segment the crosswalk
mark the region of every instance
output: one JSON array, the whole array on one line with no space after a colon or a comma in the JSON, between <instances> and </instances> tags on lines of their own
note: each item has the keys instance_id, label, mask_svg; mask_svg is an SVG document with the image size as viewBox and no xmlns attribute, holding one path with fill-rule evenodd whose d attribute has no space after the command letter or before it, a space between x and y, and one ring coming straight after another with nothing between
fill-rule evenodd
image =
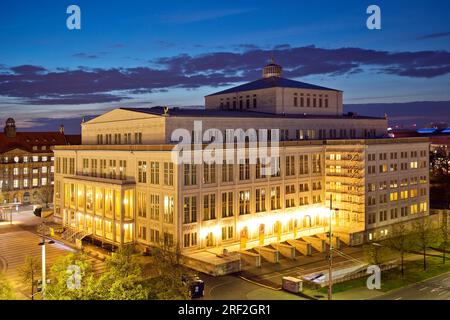
<instances>
[{"instance_id":1,"label":"crosswalk","mask_svg":"<svg viewBox=\"0 0 450 320\"><path fill-rule=\"evenodd\" d=\"M17 295L19 299L25 299L29 298L31 289L23 282L20 270L24 263L27 256L32 256L41 259L41 247L37 244L42 241L38 235L28 231L18 231L0 234L0 271L4 272L8 280L16 290ZM48 273L51 266L58 258L71 252L75 252L75 250L59 242L55 242L54 244L46 245L46 264ZM105 266L104 262L89 256L88 261L90 262L95 274L99 274L103 272Z\"/></svg>"}]
</instances>

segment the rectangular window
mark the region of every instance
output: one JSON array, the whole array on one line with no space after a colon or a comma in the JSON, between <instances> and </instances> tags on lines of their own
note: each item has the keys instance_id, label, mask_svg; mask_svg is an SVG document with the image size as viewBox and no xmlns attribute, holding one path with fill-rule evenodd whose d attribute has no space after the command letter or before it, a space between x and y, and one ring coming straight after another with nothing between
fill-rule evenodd
<instances>
[{"instance_id":1,"label":"rectangular window","mask_svg":"<svg viewBox=\"0 0 450 320\"><path fill-rule=\"evenodd\" d=\"M295 156L286 156L285 160L286 160L285 166L286 176L294 176L295 174Z\"/></svg>"},{"instance_id":2,"label":"rectangular window","mask_svg":"<svg viewBox=\"0 0 450 320\"><path fill-rule=\"evenodd\" d=\"M138 161L138 182L141 183L146 183L147 181L147 166L146 161Z\"/></svg>"},{"instance_id":3,"label":"rectangular window","mask_svg":"<svg viewBox=\"0 0 450 320\"><path fill-rule=\"evenodd\" d=\"M250 212L250 191L248 190L246 191L240 191L239 194L239 214L242 215L249 214Z\"/></svg>"},{"instance_id":4,"label":"rectangular window","mask_svg":"<svg viewBox=\"0 0 450 320\"><path fill-rule=\"evenodd\" d=\"M167 223L173 223L174 221L174 197L165 195L164 198L164 222Z\"/></svg>"},{"instance_id":5,"label":"rectangular window","mask_svg":"<svg viewBox=\"0 0 450 320\"><path fill-rule=\"evenodd\" d=\"M203 220L209 220L216 219L216 201L215 194L211 194L207 195L203 195Z\"/></svg>"},{"instance_id":6,"label":"rectangular window","mask_svg":"<svg viewBox=\"0 0 450 320\"><path fill-rule=\"evenodd\" d=\"M169 186L173 186L173 182L174 166L172 162L164 162L164 185Z\"/></svg>"},{"instance_id":7,"label":"rectangular window","mask_svg":"<svg viewBox=\"0 0 450 320\"><path fill-rule=\"evenodd\" d=\"M230 217L234 215L233 210L233 192L223 192L222 195L222 217Z\"/></svg>"},{"instance_id":8,"label":"rectangular window","mask_svg":"<svg viewBox=\"0 0 450 320\"><path fill-rule=\"evenodd\" d=\"M209 184L216 183L216 168L215 164L210 164L204 163L203 166L203 183L205 184Z\"/></svg>"},{"instance_id":9,"label":"rectangular window","mask_svg":"<svg viewBox=\"0 0 450 320\"><path fill-rule=\"evenodd\" d=\"M195 185L197 184L196 179L196 165L194 164L184 164L183 169L184 181L184 185L187 186Z\"/></svg>"},{"instance_id":10,"label":"rectangular window","mask_svg":"<svg viewBox=\"0 0 450 320\"><path fill-rule=\"evenodd\" d=\"M227 164L225 160L222 165L222 182L233 182L233 164Z\"/></svg>"},{"instance_id":11,"label":"rectangular window","mask_svg":"<svg viewBox=\"0 0 450 320\"><path fill-rule=\"evenodd\" d=\"M183 222L186 224L187 223L192 223L197 222L197 197L195 196L186 196L188 197L184 197L184 203L183 208L184 212L184 218Z\"/></svg>"},{"instance_id":12,"label":"rectangular window","mask_svg":"<svg viewBox=\"0 0 450 320\"><path fill-rule=\"evenodd\" d=\"M281 209L281 187L279 186L275 186L277 187L271 187L271 192L270 196L271 204L271 210L276 210Z\"/></svg>"},{"instance_id":13,"label":"rectangular window","mask_svg":"<svg viewBox=\"0 0 450 320\"><path fill-rule=\"evenodd\" d=\"M257 188L256 191L256 212L265 212L266 210L266 193L265 188Z\"/></svg>"},{"instance_id":14,"label":"rectangular window","mask_svg":"<svg viewBox=\"0 0 450 320\"><path fill-rule=\"evenodd\" d=\"M151 169L150 175L151 173L150 179L150 183L153 184L159 185L159 162L151 161L150 164L150 171Z\"/></svg>"},{"instance_id":15,"label":"rectangular window","mask_svg":"<svg viewBox=\"0 0 450 320\"><path fill-rule=\"evenodd\" d=\"M151 194L150 197L150 219L155 220L159 220L160 208L160 199L159 195L153 194Z\"/></svg>"}]
</instances>

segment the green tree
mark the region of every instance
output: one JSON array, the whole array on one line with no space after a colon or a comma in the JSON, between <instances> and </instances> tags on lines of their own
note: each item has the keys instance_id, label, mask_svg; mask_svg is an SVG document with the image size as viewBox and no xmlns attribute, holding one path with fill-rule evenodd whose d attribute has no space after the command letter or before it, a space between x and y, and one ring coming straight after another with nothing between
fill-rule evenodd
<instances>
[{"instance_id":1,"label":"green tree","mask_svg":"<svg viewBox=\"0 0 450 320\"><path fill-rule=\"evenodd\" d=\"M388 254L387 249L386 247L376 242L372 242L363 246L364 251L365 259L369 264L375 265L379 265L383 264L386 260L387 254Z\"/></svg>"},{"instance_id":2,"label":"green tree","mask_svg":"<svg viewBox=\"0 0 450 320\"><path fill-rule=\"evenodd\" d=\"M92 299L95 291L95 280L90 263L83 254L70 254L59 258L52 266L50 270L50 275L51 283L47 285L46 292L46 299L65 300L87 300Z\"/></svg>"},{"instance_id":3,"label":"green tree","mask_svg":"<svg viewBox=\"0 0 450 320\"><path fill-rule=\"evenodd\" d=\"M0 300L11 300L15 299L15 294L14 296L13 290L10 284L3 273L0 272Z\"/></svg>"},{"instance_id":4,"label":"green tree","mask_svg":"<svg viewBox=\"0 0 450 320\"><path fill-rule=\"evenodd\" d=\"M142 266L135 255L133 253L133 246L123 246L113 253L111 257L106 260L106 272L100 277L95 285L95 299L108 300L140 300L147 299L147 290L145 286L142 282Z\"/></svg>"},{"instance_id":5,"label":"green tree","mask_svg":"<svg viewBox=\"0 0 450 320\"><path fill-rule=\"evenodd\" d=\"M427 266L427 259L426 261L427 253L427 249L437 241L437 237L438 235L431 221L429 216L424 216L415 220L412 225L413 227L413 237L415 246L423 255L423 269L426 270Z\"/></svg>"},{"instance_id":6,"label":"green tree","mask_svg":"<svg viewBox=\"0 0 450 320\"><path fill-rule=\"evenodd\" d=\"M44 204L45 204L46 208L49 208L48 204L52 202L53 202L53 197L54 189L52 185L46 185L44 186L43 186L37 190L37 195L40 201Z\"/></svg>"},{"instance_id":7,"label":"green tree","mask_svg":"<svg viewBox=\"0 0 450 320\"><path fill-rule=\"evenodd\" d=\"M31 299L34 300L34 285L36 280L36 276L38 275L41 270L41 264L39 259L35 257L31 256L27 256L25 259L24 265L23 266L19 268L19 272L23 281L25 285L29 286L31 291Z\"/></svg>"},{"instance_id":8,"label":"green tree","mask_svg":"<svg viewBox=\"0 0 450 320\"><path fill-rule=\"evenodd\" d=\"M383 241L383 244L389 248L395 251L400 255L401 267L401 273L403 278L404 274L404 258L406 253L413 247L413 243L411 233L408 229L405 224L401 223L397 224L393 224L391 230L390 237Z\"/></svg>"},{"instance_id":9,"label":"green tree","mask_svg":"<svg viewBox=\"0 0 450 320\"><path fill-rule=\"evenodd\" d=\"M192 271L182 265L182 260L180 252L178 248L162 243L161 245L153 250L153 261L152 265L154 270L153 277L147 280L149 299L173 300L188 299L189 297L189 282L185 280L193 275Z\"/></svg>"}]
</instances>

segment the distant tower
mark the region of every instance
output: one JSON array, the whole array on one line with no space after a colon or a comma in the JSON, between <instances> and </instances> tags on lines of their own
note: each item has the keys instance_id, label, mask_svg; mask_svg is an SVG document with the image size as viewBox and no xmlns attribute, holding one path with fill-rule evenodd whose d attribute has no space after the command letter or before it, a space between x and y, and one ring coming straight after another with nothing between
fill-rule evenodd
<instances>
[{"instance_id":1,"label":"distant tower","mask_svg":"<svg viewBox=\"0 0 450 320\"><path fill-rule=\"evenodd\" d=\"M64 126L65 125L61 124L59 130L60 133L63 134L64 134Z\"/></svg>"},{"instance_id":2,"label":"distant tower","mask_svg":"<svg viewBox=\"0 0 450 320\"><path fill-rule=\"evenodd\" d=\"M263 67L263 76L264 78L277 77L281 77L282 75L282 68L280 65L276 64L273 58L274 57L272 57L269 62L270 63Z\"/></svg>"},{"instance_id":3,"label":"distant tower","mask_svg":"<svg viewBox=\"0 0 450 320\"><path fill-rule=\"evenodd\" d=\"M9 138L13 138L16 137L16 131L15 120L12 118L8 118L6 121L6 126L5 124L4 131L5 135Z\"/></svg>"}]
</instances>

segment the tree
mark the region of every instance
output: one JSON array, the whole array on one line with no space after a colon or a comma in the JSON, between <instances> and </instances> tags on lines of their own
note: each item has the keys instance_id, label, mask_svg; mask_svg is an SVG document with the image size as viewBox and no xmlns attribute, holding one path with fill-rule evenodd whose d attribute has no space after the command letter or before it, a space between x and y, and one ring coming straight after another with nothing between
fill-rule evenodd
<instances>
[{"instance_id":1,"label":"tree","mask_svg":"<svg viewBox=\"0 0 450 320\"><path fill-rule=\"evenodd\" d=\"M404 275L404 257L407 252L411 249L413 244L411 234L407 228L405 224L402 223L398 224L394 224L391 229L390 237L383 241L383 244L389 248L395 251L400 255L401 265L401 270L402 278Z\"/></svg>"},{"instance_id":2,"label":"tree","mask_svg":"<svg viewBox=\"0 0 450 320\"><path fill-rule=\"evenodd\" d=\"M45 204L46 208L49 208L48 204L52 202L53 202L53 194L54 190L53 185L48 184L44 186L43 186L37 191L37 195L40 201Z\"/></svg>"},{"instance_id":3,"label":"tree","mask_svg":"<svg viewBox=\"0 0 450 320\"><path fill-rule=\"evenodd\" d=\"M36 277L41 269L41 264L39 259L35 257L31 256L27 256L24 265L20 268L19 269L19 273L21 274L22 280L27 286L30 286L31 290L31 299L34 300L34 285L36 278Z\"/></svg>"},{"instance_id":4,"label":"tree","mask_svg":"<svg viewBox=\"0 0 450 320\"><path fill-rule=\"evenodd\" d=\"M133 253L133 246L124 246L118 248L118 249L106 262L106 271L99 279L95 286L95 299L108 300L140 300L147 299L147 290L145 286L142 282L142 266Z\"/></svg>"},{"instance_id":5,"label":"tree","mask_svg":"<svg viewBox=\"0 0 450 320\"><path fill-rule=\"evenodd\" d=\"M413 236L415 245L419 251L420 250L423 255L423 269L426 270L427 264L426 262L427 250L437 239L437 235L436 230L433 226L430 220L430 216L424 216L417 219L413 222Z\"/></svg>"},{"instance_id":6,"label":"tree","mask_svg":"<svg viewBox=\"0 0 450 320\"><path fill-rule=\"evenodd\" d=\"M152 254L153 258L153 264L154 276L147 281L149 299L174 300L189 299L189 282L187 279L191 278L193 274L191 270L182 265L182 260L179 248L163 243L154 249Z\"/></svg>"},{"instance_id":7,"label":"tree","mask_svg":"<svg viewBox=\"0 0 450 320\"><path fill-rule=\"evenodd\" d=\"M94 294L95 279L89 262L83 254L71 254L61 257L53 264L50 270L50 276L51 282L47 285L46 292L46 299L65 300L91 300Z\"/></svg>"},{"instance_id":8,"label":"tree","mask_svg":"<svg viewBox=\"0 0 450 320\"><path fill-rule=\"evenodd\" d=\"M13 290L10 284L3 273L0 272L0 300L11 300L15 299L15 294L14 296Z\"/></svg>"}]
</instances>

